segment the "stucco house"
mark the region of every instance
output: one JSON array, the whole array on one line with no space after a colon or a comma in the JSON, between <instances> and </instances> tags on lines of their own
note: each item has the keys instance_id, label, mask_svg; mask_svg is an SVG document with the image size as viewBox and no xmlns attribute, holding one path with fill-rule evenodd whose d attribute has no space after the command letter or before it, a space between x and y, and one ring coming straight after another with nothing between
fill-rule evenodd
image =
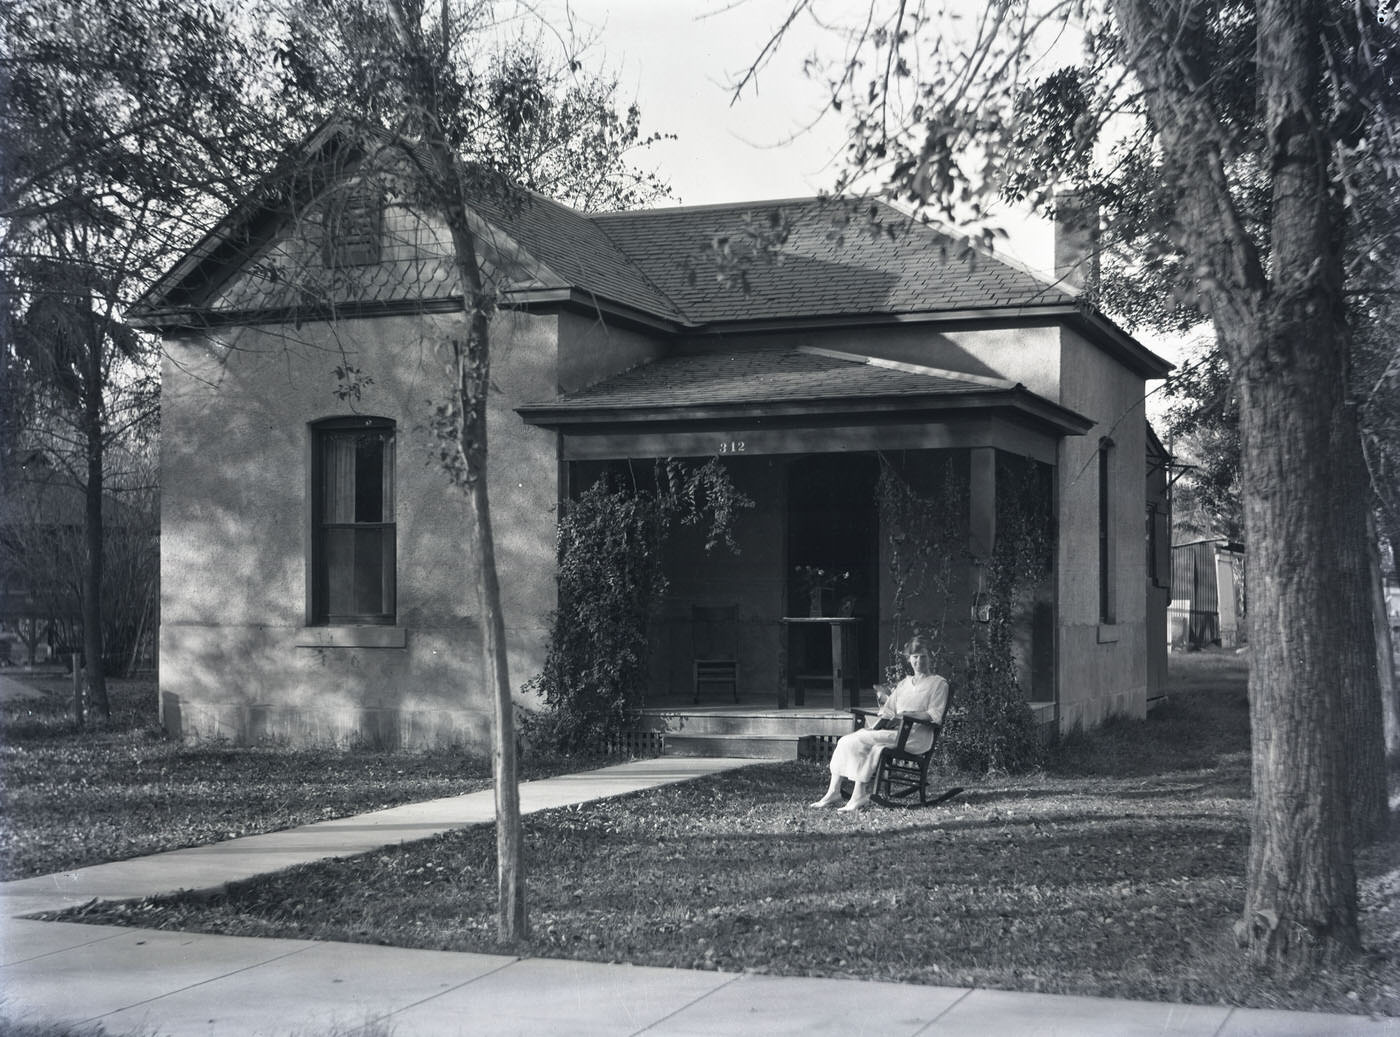
<instances>
[{"instance_id":1,"label":"stucco house","mask_svg":"<svg viewBox=\"0 0 1400 1037\"><path fill-rule=\"evenodd\" d=\"M678 541L668 556L671 593L655 627L654 699L692 697L697 615L729 614L742 701L784 703L803 606L793 574L800 565L852 572L849 675L858 687L875 682L899 630L874 486L882 463L894 465L915 484L930 473L955 470L967 488L969 553L986 553L996 540L996 486L1009 470L1039 473L1053 510L1054 566L1024 630L1024 684L1042 724L1064 730L1117 713L1142 716L1158 676L1150 656L1165 640L1165 603L1148 570L1154 502L1143 384L1171 366L1081 301L1071 265L1053 281L986 254L964 254L945 236L878 204L857 213L813 199L585 215L538 196L513 205L484 204L473 214L503 301L493 323L489 475L513 681L518 686L541 669L554 590L555 525L560 504L606 469L650 466L653 458L721 458L755 506L739 519L737 556ZM296 174L253 195L143 296L135 317L163 333L161 696L164 724L182 737L485 744L491 697L482 689L472 547L463 499L439 469L429 413L451 395L439 345L460 319L460 293L438 221L391 191L366 189L375 159L329 126L307 141ZM781 245L743 270L744 288L715 275L716 246L743 239L756 224L786 229ZM972 583L936 607L967 617Z\"/></svg>"}]
</instances>

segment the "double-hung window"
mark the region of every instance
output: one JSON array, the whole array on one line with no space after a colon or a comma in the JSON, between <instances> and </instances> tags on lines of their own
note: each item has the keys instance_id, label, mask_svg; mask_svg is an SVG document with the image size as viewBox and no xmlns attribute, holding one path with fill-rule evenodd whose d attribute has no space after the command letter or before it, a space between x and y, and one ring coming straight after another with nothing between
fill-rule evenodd
<instances>
[{"instance_id":1,"label":"double-hung window","mask_svg":"<svg viewBox=\"0 0 1400 1037\"><path fill-rule=\"evenodd\" d=\"M394 624L396 617L396 529L394 519L394 423L386 418L354 417L325 419L312 426L311 623L323 625Z\"/></svg>"}]
</instances>

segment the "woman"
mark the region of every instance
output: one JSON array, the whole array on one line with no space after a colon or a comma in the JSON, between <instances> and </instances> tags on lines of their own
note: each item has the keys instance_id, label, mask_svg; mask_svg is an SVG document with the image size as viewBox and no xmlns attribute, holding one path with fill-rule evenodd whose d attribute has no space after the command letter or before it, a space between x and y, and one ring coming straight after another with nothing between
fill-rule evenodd
<instances>
[{"instance_id":1,"label":"woman","mask_svg":"<svg viewBox=\"0 0 1400 1037\"><path fill-rule=\"evenodd\" d=\"M896 723L890 728L863 728L839 738L830 763L831 779L826 795L810 805L815 808L835 807L840 801L842 779L851 779L855 784L850 800L839 809L846 811L860 810L869 804L881 750L897 743L900 725ZM908 715L940 724L947 705L949 687L946 679L932 673L932 658L928 642L916 635L904 649L913 673L901 681L880 705L879 715L883 718L897 718ZM933 743L934 731L925 725L915 725L908 737L905 748L914 753L923 752Z\"/></svg>"}]
</instances>

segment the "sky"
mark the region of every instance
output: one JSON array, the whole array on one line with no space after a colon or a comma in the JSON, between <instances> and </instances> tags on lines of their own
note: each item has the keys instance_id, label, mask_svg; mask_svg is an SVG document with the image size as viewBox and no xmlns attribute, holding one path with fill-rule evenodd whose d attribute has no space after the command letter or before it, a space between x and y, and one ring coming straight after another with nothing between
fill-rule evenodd
<instances>
[{"instance_id":1,"label":"sky","mask_svg":"<svg viewBox=\"0 0 1400 1037\"><path fill-rule=\"evenodd\" d=\"M841 116L823 112L826 97L820 85L803 76L803 60L816 49L830 53L836 41L805 18L796 23L776 55L736 101L733 86L756 59L790 9L790 0L569 0L579 35L597 36L588 59L617 74L623 99L639 103L645 128L677 136L652 146L638 164L657 170L673 189L677 204L692 205L811 196L832 186L840 171L846 136ZM1027 214L1008 212L1003 227L1011 237L999 247L1009 256L1044 272L1053 265L1050 224ZM564 0L548 0L545 6L561 26Z\"/></svg>"},{"instance_id":2,"label":"sky","mask_svg":"<svg viewBox=\"0 0 1400 1037\"><path fill-rule=\"evenodd\" d=\"M812 194L835 179L843 128L833 118L804 130L821 108L822 92L801 75L801 60L808 49L822 41L810 30L788 43L754 90L733 104L731 86L761 50L773 27L781 21L788 0L649 0L571 0L576 19L599 32L595 53L605 66L618 72L624 97L635 97L648 127L678 136L651 150L683 204L703 204L749 199L760 200Z\"/></svg>"},{"instance_id":3,"label":"sky","mask_svg":"<svg viewBox=\"0 0 1400 1037\"><path fill-rule=\"evenodd\" d=\"M811 196L833 184L839 174L846 129L839 115L821 114L826 97L820 86L803 76L803 60L816 49L831 50L833 39L806 20L798 23L753 86L735 101L733 85L752 64L790 9L790 0L568 0L579 34L597 36L588 62L617 74L623 99L639 104L644 128L677 136L652 146L638 164L656 169L674 190L676 204L695 205ZM1050 222L1023 212L1007 211L1002 226L1010 237L996 246L1001 254L1048 275L1053 270L1053 242ZM1142 338L1148 346L1175 363L1185 355L1183 341ZM541 8L561 26L565 0L542 0Z\"/></svg>"}]
</instances>

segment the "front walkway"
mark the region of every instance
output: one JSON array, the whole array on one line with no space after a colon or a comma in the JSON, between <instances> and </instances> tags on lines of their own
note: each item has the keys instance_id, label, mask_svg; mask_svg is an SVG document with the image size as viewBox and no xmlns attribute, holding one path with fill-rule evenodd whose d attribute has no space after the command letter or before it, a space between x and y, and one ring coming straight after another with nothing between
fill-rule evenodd
<instances>
[{"instance_id":1,"label":"front walkway","mask_svg":"<svg viewBox=\"0 0 1400 1037\"><path fill-rule=\"evenodd\" d=\"M445 1034L694 1035L732 1034L1143 1035L1400 1035L1400 1019L1280 1012L828 979L740 974L283 939L257 939L22 920L17 915L72 906L94 898L125 899L184 889L202 889L312 860L353 854L494 819L493 795L490 790L218 844L0 884L0 985L4 1018L100 1023L109 1035L330 1035L371 1023L398 1037ZM662 758L522 784L522 812L532 812L645 789L751 764L738 759Z\"/></svg>"},{"instance_id":2,"label":"front walkway","mask_svg":"<svg viewBox=\"0 0 1400 1037\"><path fill-rule=\"evenodd\" d=\"M177 890L209 890L234 881L322 859L353 856L385 846L427 838L455 828L495 821L494 792L490 790L405 805L280 831L0 884L0 918L60 910L98 898L109 900L139 898ZM521 811L526 814L662 786L758 762L744 759L652 758L520 784Z\"/></svg>"}]
</instances>

